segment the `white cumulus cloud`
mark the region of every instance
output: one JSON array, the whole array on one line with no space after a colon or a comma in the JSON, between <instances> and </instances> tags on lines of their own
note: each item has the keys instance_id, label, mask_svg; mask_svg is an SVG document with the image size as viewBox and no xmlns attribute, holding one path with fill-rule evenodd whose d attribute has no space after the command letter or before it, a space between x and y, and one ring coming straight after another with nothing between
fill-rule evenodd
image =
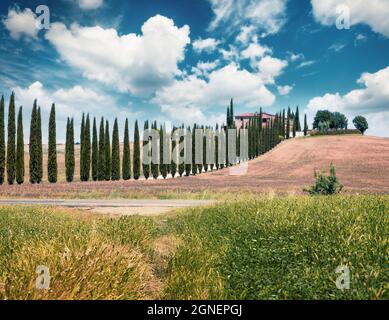
<instances>
[{"instance_id":1,"label":"white cumulus cloud","mask_svg":"<svg viewBox=\"0 0 389 320\"><path fill-rule=\"evenodd\" d=\"M82 72L85 77L114 87L122 92L129 92L136 95L148 95L152 93L158 88L173 80L176 75L180 74L177 64L184 59L186 45L190 43L189 33L190 31L187 25L180 28L176 26L172 20L161 15L157 15L147 20L141 28L142 34L138 35L132 33L120 36L115 29L105 29L99 26L91 27L84 27L74 24L68 29L63 23L53 23L50 29L46 34L46 38L52 43L62 57L68 64Z\"/></svg>"},{"instance_id":2,"label":"white cumulus cloud","mask_svg":"<svg viewBox=\"0 0 389 320\"><path fill-rule=\"evenodd\" d=\"M80 86L76 86L69 88L64 88L53 91L46 89L42 83L38 81L33 83L29 86L24 88L18 86L11 89L15 92L16 106L23 106L25 137L27 140L29 135L30 119L31 112L34 100L37 99L38 104L41 108L43 129L42 130L44 141L47 141L47 128L45 127L47 123L52 103L56 103L57 135L57 139L60 143L65 141L66 124L67 117L74 117L75 121L75 138L79 137L79 125L81 118L83 112L90 113L91 117L96 116L98 120L103 116L112 123L114 117L121 119L133 115L129 109L119 108L113 98L107 95L98 93L91 89Z\"/></svg>"},{"instance_id":3,"label":"white cumulus cloud","mask_svg":"<svg viewBox=\"0 0 389 320\"><path fill-rule=\"evenodd\" d=\"M81 9L87 10L91 10L96 9L102 6L103 4L103 0L79 0L79 5Z\"/></svg>"},{"instance_id":4,"label":"white cumulus cloud","mask_svg":"<svg viewBox=\"0 0 389 320\"><path fill-rule=\"evenodd\" d=\"M278 91L280 95L287 95L293 90L293 86L287 85L283 86L277 86Z\"/></svg>"},{"instance_id":5,"label":"white cumulus cloud","mask_svg":"<svg viewBox=\"0 0 389 320\"><path fill-rule=\"evenodd\" d=\"M190 120L197 121L203 121L207 123L213 122L214 118L204 114L212 107L219 107L228 104L229 99L233 98L236 103L242 106L252 107L269 106L273 104L275 100L275 96L266 88L260 75L248 72L247 70L241 69L236 63L232 63L222 68L214 70L208 74L207 79L202 79L193 74L183 78L175 80L171 85L164 87L157 91L156 95L151 101L161 106L162 111L168 114L173 118L177 120L187 120L190 113Z\"/></svg>"},{"instance_id":6,"label":"white cumulus cloud","mask_svg":"<svg viewBox=\"0 0 389 320\"><path fill-rule=\"evenodd\" d=\"M213 38L208 38L206 39L198 39L193 42L193 48L196 52L200 53L203 51L207 52L211 52L215 50L219 44L221 42Z\"/></svg>"},{"instance_id":7,"label":"white cumulus cloud","mask_svg":"<svg viewBox=\"0 0 389 320\"><path fill-rule=\"evenodd\" d=\"M367 1L363 0L344 0L340 1L336 0L311 0L313 10L313 14L316 20L322 24L327 26L334 25L334 27L339 15L336 10L339 5L347 6L350 11L350 25L365 24L369 26L374 32L379 33L389 38L389 1L385 0L371 0Z\"/></svg>"},{"instance_id":8,"label":"white cumulus cloud","mask_svg":"<svg viewBox=\"0 0 389 320\"><path fill-rule=\"evenodd\" d=\"M374 73L363 73L357 82L362 88L353 90L344 95L337 93L328 93L320 97L316 97L310 100L307 107L308 114L312 120L317 111L323 109L327 109L331 111L337 111L344 112L349 118L350 125L353 117L357 115L362 115L366 117L370 123L370 128L368 134L385 136L389 136L389 66Z\"/></svg>"},{"instance_id":9,"label":"white cumulus cloud","mask_svg":"<svg viewBox=\"0 0 389 320\"><path fill-rule=\"evenodd\" d=\"M28 8L21 12L18 8L9 9L7 17L3 21L6 28L10 33L11 37L15 39L19 39L23 35L27 37L36 39L39 31L36 25L36 17L35 13Z\"/></svg>"}]
</instances>

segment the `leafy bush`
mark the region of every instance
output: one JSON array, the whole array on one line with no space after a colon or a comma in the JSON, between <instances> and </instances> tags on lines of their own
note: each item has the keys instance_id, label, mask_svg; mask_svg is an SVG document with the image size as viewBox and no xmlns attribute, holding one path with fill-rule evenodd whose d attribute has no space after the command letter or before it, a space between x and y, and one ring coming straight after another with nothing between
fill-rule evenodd
<instances>
[{"instance_id":1,"label":"leafy bush","mask_svg":"<svg viewBox=\"0 0 389 320\"><path fill-rule=\"evenodd\" d=\"M310 136L317 136L334 135L348 135L352 134L359 135L362 133L358 130L353 129L350 129L346 130L331 130L325 131L311 130L310 132Z\"/></svg>"},{"instance_id":2,"label":"leafy bush","mask_svg":"<svg viewBox=\"0 0 389 320\"><path fill-rule=\"evenodd\" d=\"M365 117L361 116L356 116L353 121L354 126L363 134L369 128L368 123Z\"/></svg>"},{"instance_id":3,"label":"leafy bush","mask_svg":"<svg viewBox=\"0 0 389 320\"><path fill-rule=\"evenodd\" d=\"M343 185L339 183L338 179L337 179L334 165L331 162L330 169L330 173L327 177L324 172L317 172L315 169L314 176L316 181L314 185L309 188L305 188L304 191L309 193L311 195L332 195L340 193L343 188Z\"/></svg>"}]
</instances>

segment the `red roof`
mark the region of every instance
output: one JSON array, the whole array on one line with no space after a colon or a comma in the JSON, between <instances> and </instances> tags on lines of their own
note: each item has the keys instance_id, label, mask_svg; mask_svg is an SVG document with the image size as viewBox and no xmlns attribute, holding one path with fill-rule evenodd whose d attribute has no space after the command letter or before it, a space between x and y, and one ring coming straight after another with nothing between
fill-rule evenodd
<instances>
[{"instance_id":1,"label":"red roof","mask_svg":"<svg viewBox=\"0 0 389 320\"><path fill-rule=\"evenodd\" d=\"M246 113L239 115L235 116L236 119L243 118L250 118L255 116L259 116L259 113ZM262 113L262 118L270 118L274 117L274 115L267 113Z\"/></svg>"}]
</instances>

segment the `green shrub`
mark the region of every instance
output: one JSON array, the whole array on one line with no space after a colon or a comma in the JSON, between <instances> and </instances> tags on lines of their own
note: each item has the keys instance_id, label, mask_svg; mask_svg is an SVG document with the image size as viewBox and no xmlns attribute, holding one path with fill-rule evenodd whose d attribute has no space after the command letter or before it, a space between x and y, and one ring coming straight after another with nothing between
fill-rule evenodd
<instances>
[{"instance_id":1,"label":"green shrub","mask_svg":"<svg viewBox=\"0 0 389 320\"><path fill-rule=\"evenodd\" d=\"M352 129L349 129L345 130L329 130L325 131L311 130L309 134L311 135L309 136L316 136L335 135L354 135L359 135L362 133L358 130Z\"/></svg>"},{"instance_id":2,"label":"green shrub","mask_svg":"<svg viewBox=\"0 0 389 320\"><path fill-rule=\"evenodd\" d=\"M307 192L311 195L332 195L340 193L343 188L343 186L338 180L336 176L336 172L333 163L331 163L330 168L330 173L327 177L324 172L317 172L315 169L314 176L316 181L314 185L307 189L306 187L303 192Z\"/></svg>"}]
</instances>

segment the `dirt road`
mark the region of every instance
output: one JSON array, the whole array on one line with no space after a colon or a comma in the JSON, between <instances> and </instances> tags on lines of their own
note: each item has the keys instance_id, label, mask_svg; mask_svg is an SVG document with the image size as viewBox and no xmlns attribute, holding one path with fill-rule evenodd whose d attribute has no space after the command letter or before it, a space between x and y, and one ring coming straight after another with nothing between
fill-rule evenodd
<instances>
[{"instance_id":1,"label":"dirt road","mask_svg":"<svg viewBox=\"0 0 389 320\"><path fill-rule=\"evenodd\" d=\"M213 204L213 201L205 200L63 200L33 199L12 199L10 200L0 200L0 206L12 205L31 205L48 206L74 208L88 210L95 213L124 215L154 215L164 213L178 208L202 206Z\"/></svg>"}]
</instances>

